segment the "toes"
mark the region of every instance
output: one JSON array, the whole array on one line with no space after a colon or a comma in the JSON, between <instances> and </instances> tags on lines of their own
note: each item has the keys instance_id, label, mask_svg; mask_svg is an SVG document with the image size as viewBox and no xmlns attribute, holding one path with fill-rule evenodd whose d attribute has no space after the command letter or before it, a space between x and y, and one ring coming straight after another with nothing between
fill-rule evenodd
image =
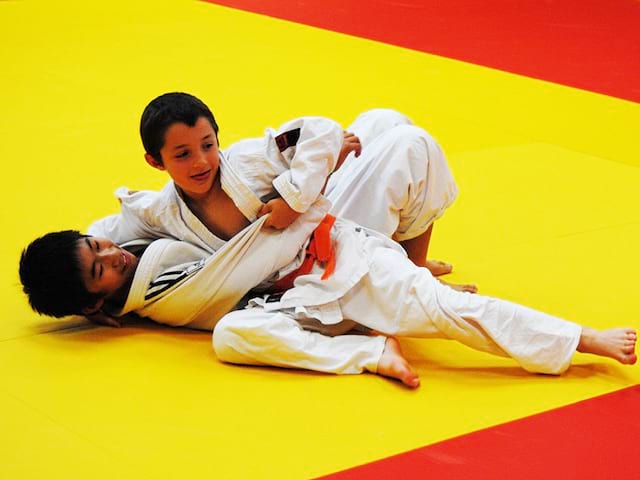
<instances>
[{"instance_id":1,"label":"toes","mask_svg":"<svg viewBox=\"0 0 640 480\"><path fill-rule=\"evenodd\" d=\"M476 285L472 284L468 284L463 286L463 290L470 293L477 293L478 291L478 289Z\"/></svg>"},{"instance_id":2,"label":"toes","mask_svg":"<svg viewBox=\"0 0 640 480\"><path fill-rule=\"evenodd\" d=\"M420 379L419 378L416 374L411 374L413 375L409 375L402 379L403 383L407 386L411 388L415 388L419 387L420 383Z\"/></svg>"},{"instance_id":3,"label":"toes","mask_svg":"<svg viewBox=\"0 0 640 480\"><path fill-rule=\"evenodd\" d=\"M434 276L438 276L447 274L452 272L453 266L450 264L437 260L427 260L427 266Z\"/></svg>"}]
</instances>

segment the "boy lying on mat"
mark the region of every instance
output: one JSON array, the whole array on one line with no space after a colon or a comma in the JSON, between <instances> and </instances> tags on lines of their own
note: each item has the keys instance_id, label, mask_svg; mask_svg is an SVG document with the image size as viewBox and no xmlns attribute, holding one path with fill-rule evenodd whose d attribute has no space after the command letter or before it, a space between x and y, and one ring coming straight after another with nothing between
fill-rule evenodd
<instances>
[{"instance_id":1,"label":"boy lying on mat","mask_svg":"<svg viewBox=\"0 0 640 480\"><path fill-rule=\"evenodd\" d=\"M99 310L116 316L134 312L162 323L214 330L213 342L217 357L226 362L299 368L338 373L358 373L367 371L394 378L415 389L419 384L419 377L404 358L394 336L453 339L478 350L512 358L529 372L560 374L568 368L575 351L611 357L623 364L635 364L636 331L628 327L599 331L499 299L458 291L438 281L427 268L415 266L397 243L376 232L325 213L329 205L322 199L285 230L264 229L265 216L247 227L212 255L188 242L166 239L152 241L140 255L107 239L81 235L77 231L54 232L32 242L21 256L20 277L33 309L48 315L90 314ZM299 255L307 261L278 265L285 261L278 247L284 243L302 245Z\"/></svg>"}]
</instances>

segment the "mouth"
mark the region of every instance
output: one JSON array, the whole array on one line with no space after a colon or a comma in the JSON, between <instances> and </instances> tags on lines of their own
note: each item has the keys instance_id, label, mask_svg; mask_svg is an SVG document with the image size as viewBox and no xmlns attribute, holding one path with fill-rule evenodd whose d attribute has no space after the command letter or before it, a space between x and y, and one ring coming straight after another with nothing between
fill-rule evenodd
<instances>
[{"instance_id":1,"label":"mouth","mask_svg":"<svg viewBox=\"0 0 640 480\"><path fill-rule=\"evenodd\" d=\"M208 179L211 173L211 170L207 170L207 171L194 175L191 176L191 178L199 182L200 182L204 181Z\"/></svg>"},{"instance_id":2,"label":"mouth","mask_svg":"<svg viewBox=\"0 0 640 480\"><path fill-rule=\"evenodd\" d=\"M129 261L124 251L121 251L123 265L122 270L123 274L128 267Z\"/></svg>"}]
</instances>

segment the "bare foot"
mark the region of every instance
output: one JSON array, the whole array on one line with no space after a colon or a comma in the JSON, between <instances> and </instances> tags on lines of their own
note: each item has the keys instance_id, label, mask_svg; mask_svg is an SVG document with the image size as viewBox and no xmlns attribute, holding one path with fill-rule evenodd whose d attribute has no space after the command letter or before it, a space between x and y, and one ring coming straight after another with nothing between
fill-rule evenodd
<instances>
[{"instance_id":1,"label":"bare foot","mask_svg":"<svg viewBox=\"0 0 640 480\"><path fill-rule=\"evenodd\" d=\"M453 265L437 260L426 260L424 266L429 269L433 276L439 276L451 273L453 269Z\"/></svg>"},{"instance_id":2,"label":"bare foot","mask_svg":"<svg viewBox=\"0 0 640 480\"><path fill-rule=\"evenodd\" d=\"M599 331L588 327L583 327L582 332L577 350L583 353L589 353L612 358L623 364L631 365L636 363L637 359L635 351L637 336L636 331L632 328L617 328Z\"/></svg>"},{"instance_id":3,"label":"bare foot","mask_svg":"<svg viewBox=\"0 0 640 480\"><path fill-rule=\"evenodd\" d=\"M444 281L441 279L436 279L439 281L443 284L453 289L458 291L471 293L474 294L478 292L478 287L474 284L454 284Z\"/></svg>"},{"instance_id":4,"label":"bare foot","mask_svg":"<svg viewBox=\"0 0 640 480\"><path fill-rule=\"evenodd\" d=\"M406 359L403 357L399 343L394 337L388 337L386 341L384 350L378 364L377 374L399 380L404 384L410 388L416 388L420 385L420 381L418 375L412 368Z\"/></svg>"}]
</instances>

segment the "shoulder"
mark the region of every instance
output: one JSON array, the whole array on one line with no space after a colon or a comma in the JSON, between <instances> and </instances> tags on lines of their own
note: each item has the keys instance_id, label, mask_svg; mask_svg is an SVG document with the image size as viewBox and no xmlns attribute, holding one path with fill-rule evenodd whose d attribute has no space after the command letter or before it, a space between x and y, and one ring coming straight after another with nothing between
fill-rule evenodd
<instances>
[{"instance_id":1,"label":"shoulder","mask_svg":"<svg viewBox=\"0 0 640 480\"><path fill-rule=\"evenodd\" d=\"M163 225L167 224L168 220L174 217L179 209L179 197L172 180L161 191L143 190L134 191L124 187L119 188L116 193L121 205L121 211L126 221L141 222L151 228L160 228L164 230Z\"/></svg>"},{"instance_id":2,"label":"shoulder","mask_svg":"<svg viewBox=\"0 0 640 480\"><path fill-rule=\"evenodd\" d=\"M115 194L123 207L136 210L151 210L159 208L163 208L171 204L177 204L177 193L173 181L169 181L161 191L145 190L131 190L124 186L117 189Z\"/></svg>"},{"instance_id":3,"label":"shoulder","mask_svg":"<svg viewBox=\"0 0 640 480\"><path fill-rule=\"evenodd\" d=\"M316 116L303 116L288 121L279 126L278 129L267 129L265 134L273 134L277 135L292 130L299 129L318 133L337 130L342 132L342 127L335 121L326 117Z\"/></svg>"}]
</instances>

